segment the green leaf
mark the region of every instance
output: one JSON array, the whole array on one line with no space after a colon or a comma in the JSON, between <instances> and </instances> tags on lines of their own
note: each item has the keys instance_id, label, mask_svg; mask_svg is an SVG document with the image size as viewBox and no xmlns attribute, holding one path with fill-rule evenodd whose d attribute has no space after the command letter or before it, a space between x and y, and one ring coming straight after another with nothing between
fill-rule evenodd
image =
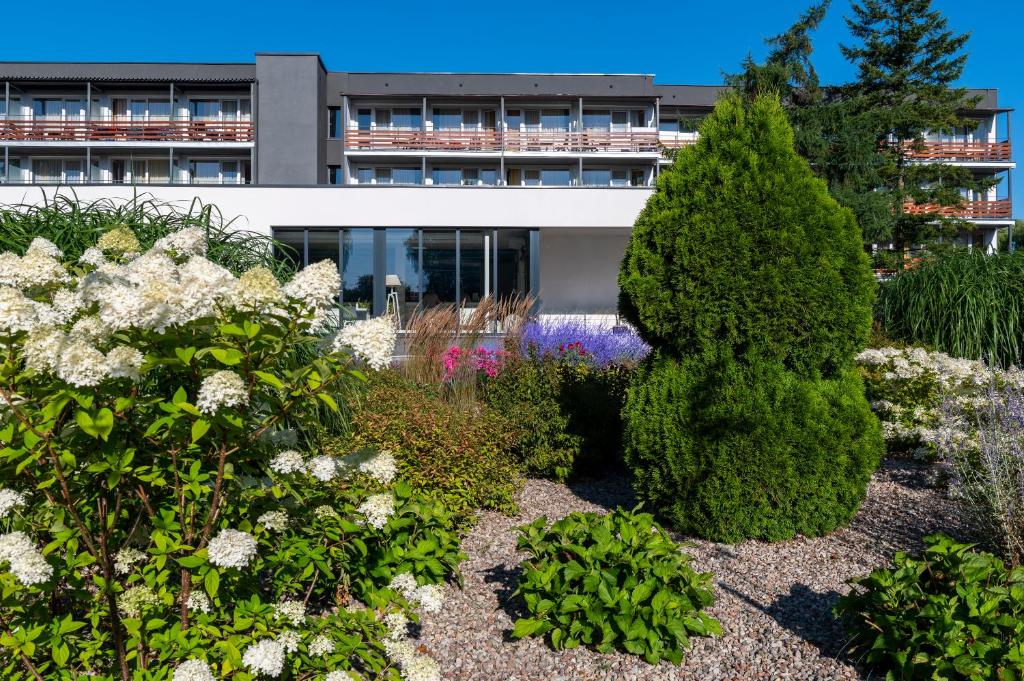
<instances>
[{"instance_id":1,"label":"green leaf","mask_svg":"<svg viewBox=\"0 0 1024 681\"><path fill-rule=\"evenodd\" d=\"M204 580L204 586L209 596L214 597L216 596L219 588L219 572L215 569L211 568L206 574Z\"/></svg>"},{"instance_id":2,"label":"green leaf","mask_svg":"<svg viewBox=\"0 0 1024 681\"><path fill-rule=\"evenodd\" d=\"M212 348L209 353L221 363L227 366L233 366L239 364L242 360L244 356L239 350L232 348Z\"/></svg>"},{"instance_id":3,"label":"green leaf","mask_svg":"<svg viewBox=\"0 0 1024 681\"><path fill-rule=\"evenodd\" d=\"M186 348L175 348L174 351L176 356L186 365L190 364L197 350L195 347L190 347Z\"/></svg>"},{"instance_id":4,"label":"green leaf","mask_svg":"<svg viewBox=\"0 0 1024 681\"><path fill-rule=\"evenodd\" d=\"M544 622L531 618L521 618L515 623L511 637L518 639L535 634L542 626Z\"/></svg>"},{"instance_id":5,"label":"green leaf","mask_svg":"<svg viewBox=\"0 0 1024 681\"><path fill-rule=\"evenodd\" d=\"M208 431L210 427L210 423L204 419L199 419L194 421L191 428L191 439L192 443L198 442Z\"/></svg>"},{"instance_id":6,"label":"green leaf","mask_svg":"<svg viewBox=\"0 0 1024 681\"><path fill-rule=\"evenodd\" d=\"M278 377L271 373L263 371L255 371L254 373L260 381L278 389L284 389L284 384Z\"/></svg>"}]
</instances>

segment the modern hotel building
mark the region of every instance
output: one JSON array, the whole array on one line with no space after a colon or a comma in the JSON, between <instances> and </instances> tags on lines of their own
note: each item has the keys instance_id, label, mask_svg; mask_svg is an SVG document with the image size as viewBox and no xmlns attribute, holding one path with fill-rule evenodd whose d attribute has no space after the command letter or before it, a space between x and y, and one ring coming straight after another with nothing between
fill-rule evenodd
<instances>
[{"instance_id":1,"label":"modern hotel building","mask_svg":"<svg viewBox=\"0 0 1024 681\"><path fill-rule=\"evenodd\" d=\"M531 293L540 297L545 313L613 316L616 308L616 274L630 229L673 149L694 142L699 121L712 107L721 87L655 84L651 75L346 73L327 71L317 54L260 53L253 63L211 64L127 63L0 63L0 204L36 203L58 191L84 200L145 194L186 205L196 198L216 206L242 228L268 233L292 247L302 262L332 259L340 264L343 307L357 317L378 313L394 300L405 321L418 306L457 301L468 308L488 294ZM974 223L962 239L992 249L998 229L1012 223L1008 187L1013 164L1009 139L1010 111L999 107L995 90L982 90L971 128L929 137L919 161L959 163L984 176L1007 176L996 189L967 199L955 212Z\"/></svg>"}]
</instances>

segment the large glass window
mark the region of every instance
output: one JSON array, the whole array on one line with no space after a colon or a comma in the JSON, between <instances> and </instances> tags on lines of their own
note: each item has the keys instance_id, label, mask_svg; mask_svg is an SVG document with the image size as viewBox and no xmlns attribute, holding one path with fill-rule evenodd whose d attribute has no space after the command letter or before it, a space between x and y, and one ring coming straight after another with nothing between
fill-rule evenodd
<instances>
[{"instance_id":1,"label":"large glass window","mask_svg":"<svg viewBox=\"0 0 1024 681\"><path fill-rule=\"evenodd\" d=\"M385 278L385 285L392 307L396 305L403 327L412 318L421 300L427 305L427 296L421 297L421 292L427 283L420 278L420 231L413 229L387 229L385 241L385 272L381 273Z\"/></svg>"},{"instance_id":2,"label":"large glass window","mask_svg":"<svg viewBox=\"0 0 1024 681\"><path fill-rule=\"evenodd\" d=\"M402 167L392 169L393 184L400 184L417 185L423 183L422 168L418 167L408 168L410 167Z\"/></svg>"},{"instance_id":3,"label":"large glass window","mask_svg":"<svg viewBox=\"0 0 1024 681\"><path fill-rule=\"evenodd\" d=\"M209 119L219 117L220 109L220 100L190 100L190 112L193 119Z\"/></svg>"},{"instance_id":4,"label":"large glass window","mask_svg":"<svg viewBox=\"0 0 1024 681\"><path fill-rule=\"evenodd\" d=\"M541 113L541 125L543 130L565 131L569 129L569 109L544 109Z\"/></svg>"},{"instance_id":5,"label":"large glass window","mask_svg":"<svg viewBox=\"0 0 1024 681\"><path fill-rule=\"evenodd\" d=\"M190 161L190 173L193 184L216 184L220 183L220 162L216 161L196 161Z\"/></svg>"},{"instance_id":6,"label":"large glass window","mask_svg":"<svg viewBox=\"0 0 1024 681\"><path fill-rule=\"evenodd\" d=\"M373 229L365 228L347 229L342 233L342 301L343 317L350 319L361 319L372 315L374 274L373 267Z\"/></svg>"},{"instance_id":7,"label":"large glass window","mask_svg":"<svg viewBox=\"0 0 1024 681\"><path fill-rule=\"evenodd\" d=\"M396 128L405 129L420 129L422 126L422 118L421 109L417 108L397 108L392 110L392 126Z\"/></svg>"},{"instance_id":8,"label":"large glass window","mask_svg":"<svg viewBox=\"0 0 1024 681\"><path fill-rule=\"evenodd\" d=\"M33 100L33 113L36 118L51 119L60 119L63 109L63 99L50 99L38 98Z\"/></svg>"},{"instance_id":9,"label":"large glass window","mask_svg":"<svg viewBox=\"0 0 1024 681\"><path fill-rule=\"evenodd\" d=\"M462 126L462 113L461 109L445 109L435 108L433 111L433 121L434 129L439 130L460 130Z\"/></svg>"},{"instance_id":10,"label":"large glass window","mask_svg":"<svg viewBox=\"0 0 1024 681\"><path fill-rule=\"evenodd\" d=\"M328 180L331 185L340 185L343 181L342 169L340 165L328 165Z\"/></svg>"},{"instance_id":11,"label":"large glass window","mask_svg":"<svg viewBox=\"0 0 1024 681\"><path fill-rule=\"evenodd\" d=\"M582 184L585 186L608 186L611 182L611 171L608 169L584 169L582 173Z\"/></svg>"},{"instance_id":12,"label":"large glass window","mask_svg":"<svg viewBox=\"0 0 1024 681\"><path fill-rule=\"evenodd\" d=\"M371 109L358 109L357 114L357 128L360 130L371 130Z\"/></svg>"},{"instance_id":13,"label":"large glass window","mask_svg":"<svg viewBox=\"0 0 1024 681\"><path fill-rule=\"evenodd\" d=\"M463 173L462 169L454 168L433 168L431 175L433 185L460 185L463 181Z\"/></svg>"},{"instance_id":14,"label":"large glass window","mask_svg":"<svg viewBox=\"0 0 1024 681\"><path fill-rule=\"evenodd\" d=\"M525 296L529 294L529 230L496 230L495 235L497 242L496 272L492 274L494 294L497 299L505 299L517 296Z\"/></svg>"},{"instance_id":15,"label":"large glass window","mask_svg":"<svg viewBox=\"0 0 1024 681\"><path fill-rule=\"evenodd\" d=\"M600 111L588 110L584 110L583 117L583 126L585 130L609 130L611 122L611 116L610 111L606 110Z\"/></svg>"},{"instance_id":16,"label":"large glass window","mask_svg":"<svg viewBox=\"0 0 1024 681\"><path fill-rule=\"evenodd\" d=\"M58 183L62 181L62 163L60 159L33 159L32 163L33 181L37 183Z\"/></svg>"},{"instance_id":17,"label":"large glass window","mask_svg":"<svg viewBox=\"0 0 1024 681\"><path fill-rule=\"evenodd\" d=\"M569 186L571 183L571 173L569 169L543 169L541 172L541 184L545 186Z\"/></svg>"},{"instance_id":18,"label":"large glass window","mask_svg":"<svg viewBox=\"0 0 1024 681\"><path fill-rule=\"evenodd\" d=\"M478 231L460 230L460 259L459 278L460 288L459 295L462 306L474 307L486 294L485 271L488 267L484 264L488 254L485 248L485 237L484 232Z\"/></svg>"}]
</instances>

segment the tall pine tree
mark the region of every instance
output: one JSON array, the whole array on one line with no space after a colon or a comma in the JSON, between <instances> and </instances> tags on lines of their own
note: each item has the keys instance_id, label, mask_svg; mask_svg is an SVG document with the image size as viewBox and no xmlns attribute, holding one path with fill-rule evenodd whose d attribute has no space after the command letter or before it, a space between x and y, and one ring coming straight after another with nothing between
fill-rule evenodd
<instances>
[{"instance_id":1,"label":"tall pine tree","mask_svg":"<svg viewBox=\"0 0 1024 681\"><path fill-rule=\"evenodd\" d=\"M857 67L857 79L842 89L843 98L862 123L873 132L875 146L867 174L842 178L836 195L854 208L863 222L868 206L875 224L867 229L876 239L889 238L900 250L956 233L966 226L965 220L941 215L940 209L962 205L961 190L985 191L993 185L993 181L974 177L970 170L941 163L921 163L914 160L916 151L922 149L927 131L946 131L974 125L961 112L976 105L964 88L954 86L963 71L967 56L962 51L969 37L949 30L945 17L932 7L931 0L856 0L847 23L856 44L841 46L842 54ZM858 159L851 159L850 172L857 172ZM864 197L865 191L875 194L869 200ZM877 210L881 202L888 210Z\"/></svg>"}]
</instances>

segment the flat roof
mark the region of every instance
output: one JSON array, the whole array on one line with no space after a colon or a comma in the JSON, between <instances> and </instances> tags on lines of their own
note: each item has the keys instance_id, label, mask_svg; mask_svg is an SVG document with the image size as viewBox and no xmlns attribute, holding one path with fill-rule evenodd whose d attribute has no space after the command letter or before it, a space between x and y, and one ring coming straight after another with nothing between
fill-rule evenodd
<instances>
[{"instance_id":1,"label":"flat roof","mask_svg":"<svg viewBox=\"0 0 1024 681\"><path fill-rule=\"evenodd\" d=\"M71 81L164 82L253 82L256 77L255 63L182 63L160 62L0 62L0 80L29 81Z\"/></svg>"}]
</instances>

